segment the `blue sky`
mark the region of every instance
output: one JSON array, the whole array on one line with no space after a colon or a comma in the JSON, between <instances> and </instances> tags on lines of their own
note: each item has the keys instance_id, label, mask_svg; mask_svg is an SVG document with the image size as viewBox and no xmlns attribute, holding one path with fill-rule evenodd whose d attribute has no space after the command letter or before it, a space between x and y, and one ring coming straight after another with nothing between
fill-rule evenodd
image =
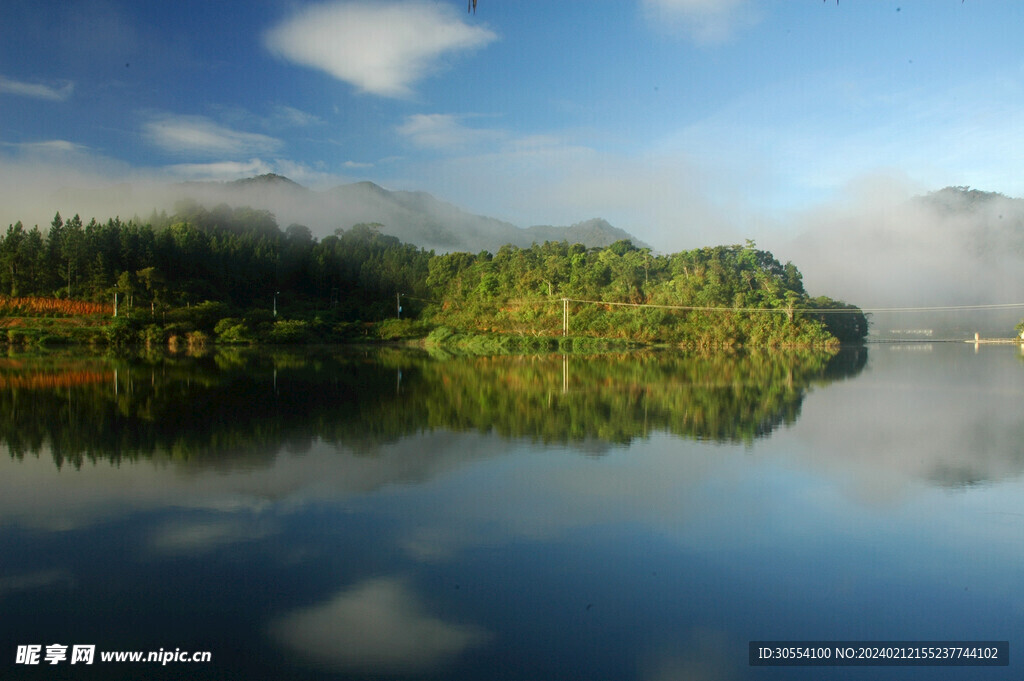
<instances>
[{"instance_id":1,"label":"blue sky","mask_svg":"<svg viewBox=\"0 0 1024 681\"><path fill-rule=\"evenodd\" d=\"M7 207L43 202L61 187L192 179L228 180L273 171L315 188L368 179L389 188L423 190L466 209L520 224L567 224L599 215L664 249L734 241L736 236L783 231L801 215L876 186L914 193L960 184L1024 197L1024 51L1019 47L1024 5L1017 0L593 0L532 1L478 0L476 14L467 13L465 0L333 2L286 0L131 2L124 0L7 0L0 12L0 196Z\"/></svg>"}]
</instances>

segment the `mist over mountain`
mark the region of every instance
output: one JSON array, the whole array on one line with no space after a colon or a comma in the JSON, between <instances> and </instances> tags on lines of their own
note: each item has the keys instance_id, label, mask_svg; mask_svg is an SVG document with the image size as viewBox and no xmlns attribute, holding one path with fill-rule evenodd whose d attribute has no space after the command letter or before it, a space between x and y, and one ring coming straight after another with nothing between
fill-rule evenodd
<instances>
[{"instance_id":1,"label":"mist over mountain","mask_svg":"<svg viewBox=\"0 0 1024 681\"><path fill-rule=\"evenodd\" d=\"M875 188L807 216L799 236L775 252L799 265L809 290L828 290L833 295L866 308L903 308L992 305L1024 302L1024 200L964 187L950 187L914 197L886 195L884 188ZM876 336L909 337L926 338L970 338L976 332L988 337L1008 337L1014 335L1013 325L1024 316L1024 307L1005 310L977 310L876 312L872 318L872 336Z\"/></svg>"},{"instance_id":2,"label":"mist over mountain","mask_svg":"<svg viewBox=\"0 0 1024 681\"><path fill-rule=\"evenodd\" d=\"M524 229L505 221L469 213L452 204L441 201L426 192L390 191L369 181L342 185L323 191L310 190L282 176L270 174L224 183L204 182L179 184L178 198L195 200L210 207L222 202L234 207L246 206L268 210L274 214L282 228L294 223L308 226L314 235L321 238L360 223L380 223L382 232L418 246L440 252L463 251L475 253L484 250L495 252L506 243L526 248L535 242L566 240L592 246L606 246L620 239L629 239L639 246L644 246L636 237L597 218L564 227L552 226L535 226Z\"/></svg>"},{"instance_id":3,"label":"mist over mountain","mask_svg":"<svg viewBox=\"0 0 1024 681\"><path fill-rule=\"evenodd\" d=\"M889 177L868 177L835 200L792 218L775 229L754 233L760 246L799 266L808 292L821 292L866 308L908 308L986 305L1024 302L1024 200L966 187L949 187L928 193ZM472 214L423 192L391 191L369 182L346 184L323 190L309 189L279 175L268 174L230 182L167 183L155 181L105 182L98 176L94 185L69 180L62 191L41 193L12 192L0 206L9 224L19 220L45 228L58 209L64 217L77 213L86 218L149 216L154 209L174 213L177 201L195 201L211 209L221 204L271 211L282 229L293 223L306 225L318 239L360 223L380 223L382 232L434 251L494 252L507 242L524 247L549 240L604 246L622 238L646 246L632 235L597 218L562 227L546 225L523 228L506 221ZM907 337L890 331L931 331L931 337L970 338L976 332L989 337L1013 336L1013 327L1024 315L1024 307L999 310L874 312L870 331L874 337ZM734 237L709 238L693 246L736 242ZM685 231L700 223L681 215L679 230ZM797 237L783 237L784 229Z\"/></svg>"},{"instance_id":4,"label":"mist over mountain","mask_svg":"<svg viewBox=\"0 0 1024 681\"><path fill-rule=\"evenodd\" d=\"M380 223L380 231L412 244L439 252L464 251L475 253L485 250L494 252L507 243L527 248L534 242L566 240L600 248L625 238L642 247L648 246L633 235L597 218L566 226L540 226L524 228L500 219L473 214L424 192L392 191L370 182L358 182L321 190L307 188L281 175L268 174L227 182L212 181L166 182L151 178L117 182L105 181L101 175L91 179L76 174L56 189L45 189L46 181L31 182L32 191L20 191L7 187L0 201L0 217L5 225L20 221L27 226L37 225L45 229L57 211L66 216L78 214L84 219L147 217L155 211L173 214L180 202L195 202L211 210L222 203L234 208L248 207L272 212L282 230L293 224L305 225L318 239L331 235L338 229L347 230L358 223Z\"/></svg>"}]
</instances>

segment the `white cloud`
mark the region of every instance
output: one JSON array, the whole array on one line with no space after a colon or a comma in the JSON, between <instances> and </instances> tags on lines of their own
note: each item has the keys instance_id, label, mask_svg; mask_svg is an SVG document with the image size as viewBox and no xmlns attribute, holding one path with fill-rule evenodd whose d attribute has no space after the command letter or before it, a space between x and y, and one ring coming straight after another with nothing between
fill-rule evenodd
<instances>
[{"instance_id":1,"label":"white cloud","mask_svg":"<svg viewBox=\"0 0 1024 681\"><path fill-rule=\"evenodd\" d=\"M210 106L211 113L222 126L238 129L269 131L292 130L320 125L324 123L322 118L292 106L280 103L268 105L265 114L256 113L245 107L219 104Z\"/></svg>"},{"instance_id":2,"label":"white cloud","mask_svg":"<svg viewBox=\"0 0 1024 681\"><path fill-rule=\"evenodd\" d=\"M322 123L322 120L318 117L293 107L285 105L280 105L275 108L271 122L274 123L292 127L305 127Z\"/></svg>"},{"instance_id":3,"label":"white cloud","mask_svg":"<svg viewBox=\"0 0 1024 681\"><path fill-rule=\"evenodd\" d=\"M222 126L204 117L196 116L167 114L155 118L146 123L143 128L144 134L151 143L167 151L182 154L196 154L204 156L223 156L234 157L276 150L281 146L280 140L262 134L243 132Z\"/></svg>"},{"instance_id":4,"label":"white cloud","mask_svg":"<svg viewBox=\"0 0 1024 681\"><path fill-rule=\"evenodd\" d=\"M61 156L73 154L78 154L89 151L87 147L66 140L58 139L53 139L36 142L18 143L3 143L3 146L15 149L25 156Z\"/></svg>"},{"instance_id":5,"label":"white cloud","mask_svg":"<svg viewBox=\"0 0 1024 681\"><path fill-rule=\"evenodd\" d=\"M700 43L709 43L720 42L727 39L740 29L754 24L758 19L756 8L750 0L642 0L643 9L651 23L660 29L670 31L684 31Z\"/></svg>"},{"instance_id":6,"label":"white cloud","mask_svg":"<svg viewBox=\"0 0 1024 681\"><path fill-rule=\"evenodd\" d=\"M0 92L14 95L49 101L65 101L72 95L75 85L68 80L58 87L37 83L30 83L12 80L0 75Z\"/></svg>"},{"instance_id":7,"label":"white cloud","mask_svg":"<svg viewBox=\"0 0 1024 681\"><path fill-rule=\"evenodd\" d=\"M331 669L371 672L375 674L423 672L433 669L461 652L486 640L487 634L478 627L448 623L427 613L407 584L398 578L381 577L367 580L321 604L298 610L271 625L271 633L287 647Z\"/></svg>"},{"instance_id":8,"label":"white cloud","mask_svg":"<svg viewBox=\"0 0 1024 681\"><path fill-rule=\"evenodd\" d=\"M441 150L451 150L462 149L505 139L508 135L500 130L472 128L463 125L461 117L450 114L416 114L407 117L404 123L397 128L397 132L408 139L415 145L422 148Z\"/></svg>"},{"instance_id":9,"label":"white cloud","mask_svg":"<svg viewBox=\"0 0 1024 681\"><path fill-rule=\"evenodd\" d=\"M335 2L308 7L266 33L265 44L270 51L290 61L323 71L366 92L386 97L409 98L415 83L436 69L443 55L482 47L497 38L489 29L464 23L452 7L424 2L379 3L359 2Z\"/></svg>"},{"instance_id":10,"label":"white cloud","mask_svg":"<svg viewBox=\"0 0 1024 681\"><path fill-rule=\"evenodd\" d=\"M325 171L322 164L315 164L311 166L305 163L286 159L278 158L273 161L274 168L271 172L284 176L299 184L312 188L320 188L328 186L334 186L340 183L351 181L348 177Z\"/></svg>"},{"instance_id":11,"label":"white cloud","mask_svg":"<svg viewBox=\"0 0 1024 681\"><path fill-rule=\"evenodd\" d=\"M257 158L246 161L223 161L206 163L178 164L167 166L166 170L173 175L190 180L231 180L274 172L274 165Z\"/></svg>"}]
</instances>

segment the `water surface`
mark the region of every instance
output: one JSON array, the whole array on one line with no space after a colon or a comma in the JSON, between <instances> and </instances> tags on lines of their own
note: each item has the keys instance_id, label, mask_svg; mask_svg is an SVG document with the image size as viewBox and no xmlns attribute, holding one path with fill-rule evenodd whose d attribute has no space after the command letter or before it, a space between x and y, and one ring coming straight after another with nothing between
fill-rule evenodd
<instances>
[{"instance_id":1,"label":"water surface","mask_svg":"<svg viewBox=\"0 0 1024 681\"><path fill-rule=\"evenodd\" d=\"M659 353L591 357L443 358L396 352L254 355L231 353L196 359L7 358L0 365L0 604L3 678L343 679L348 678L549 679L1018 678L1019 664L1003 668L750 668L747 647L750 640L1010 640L1011 661L1023 638L1024 467L1021 352L1015 347L913 344L859 348L838 354L790 353L693 356ZM208 664L17 665L17 645L94 644L98 650L205 650L213 655Z\"/></svg>"}]
</instances>

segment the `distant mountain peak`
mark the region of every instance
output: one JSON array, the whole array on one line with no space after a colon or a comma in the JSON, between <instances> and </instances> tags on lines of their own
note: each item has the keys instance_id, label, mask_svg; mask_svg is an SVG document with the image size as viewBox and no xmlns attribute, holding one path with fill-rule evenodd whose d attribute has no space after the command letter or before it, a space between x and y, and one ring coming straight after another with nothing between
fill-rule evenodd
<instances>
[{"instance_id":1,"label":"distant mountain peak","mask_svg":"<svg viewBox=\"0 0 1024 681\"><path fill-rule=\"evenodd\" d=\"M927 202L934 206L940 207L950 210L960 210L974 208L991 203L1000 199L1004 200L1017 201L999 193L973 189L968 186L949 186L940 190L931 192L922 197Z\"/></svg>"},{"instance_id":2,"label":"distant mountain peak","mask_svg":"<svg viewBox=\"0 0 1024 681\"><path fill-rule=\"evenodd\" d=\"M582 243L588 246L604 247L621 240L629 240L636 246L640 248L648 248L650 246L624 230L615 227L603 218L597 217L578 222L566 227L558 227L547 225L532 226L525 230L537 241L568 241L572 243Z\"/></svg>"},{"instance_id":3,"label":"distant mountain peak","mask_svg":"<svg viewBox=\"0 0 1024 681\"><path fill-rule=\"evenodd\" d=\"M233 186L246 187L258 185L281 185L305 189L304 187L285 176L274 173L267 173L261 175L235 180L227 184Z\"/></svg>"},{"instance_id":4,"label":"distant mountain peak","mask_svg":"<svg viewBox=\"0 0 1024 681\"><path fill-rule=\"evenodd\" d=\"M335 189L361 189L368 190L381 195L391 195L391 191L371 181L365 180L344 185L340 185Z\"/></svg>"}]
</instances>

